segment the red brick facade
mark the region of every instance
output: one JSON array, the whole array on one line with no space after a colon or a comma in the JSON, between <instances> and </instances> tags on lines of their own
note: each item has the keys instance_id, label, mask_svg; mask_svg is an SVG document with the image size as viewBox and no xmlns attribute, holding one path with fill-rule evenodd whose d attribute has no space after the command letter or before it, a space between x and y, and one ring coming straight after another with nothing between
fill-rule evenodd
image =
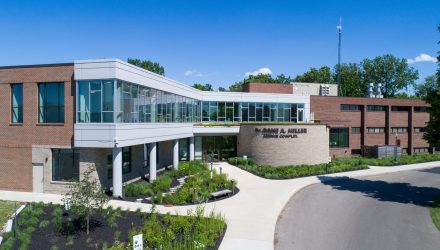
<instances>
[{"instance_id":1,"label":"red brick facade","mask_svg":"<svg viewBox=\"0 0 440 250\"><path fill-rule=\"evenodd\" d=\"M293 93L293 89L292 84L287 84L267 83L248 83L243 85L243 92L260 93L267 93L286 94L291 94Z\"/></svg>"},{"instance_id":2,"label":"red brick facade","mask_svg":"<svg viewBox=\"0 0 440 250\"><path fill-rule=\"evenodd\" d=\"M350 156L352 150L360 150L363 145L367 146L382 145L395 145L396 142L395 133L391 132L393 128L407 128L407 132L398 134L397 138L400 142L402 148L408 149L408 153L412 154L415 148L425 148L429 147L428 143L422 139L424 133L418 133L414 132L414 128L419 127L425 127L429 119L429 113L415 111L413 107L423 107L427 105L424 101L420 100L406 99L384 99L362 98L340 97L333 97L311 96L311 109L315 120L333 127L345 127L349 129L349 147L343 148L330 148L330 152L331 156ZM341 110L341 104L346 104L359 105L361 110L355 111L345 111ZM366 107L370 105L386 106L385 111L368 111ZM376 134L367 132L367 128L384 128L385 132ZM392 111L392 106L408 107L408 111ZM360 133L353 133L352 128L355 127L360 128Z\"/></svg>"},{"instance_id":3,"label":"red brick facade","mask_svg":"<svg viewBox=\"0 0 440 250\"><path fill-rule=\"evenodd\" d=\"M57 65L21 66L17 67L0 67L0 111L0 189L7 190L32 191L32 145L54 145L71 147L73 142L74 106L74 99L75 87L73 77L74 69L73 64L59 64ZM38 124L38 84L43 82L64 82L65 90L65 122L62 124ZM11 124L11 83L23 83L23 124Z\"/></svg>"}]
</instances>

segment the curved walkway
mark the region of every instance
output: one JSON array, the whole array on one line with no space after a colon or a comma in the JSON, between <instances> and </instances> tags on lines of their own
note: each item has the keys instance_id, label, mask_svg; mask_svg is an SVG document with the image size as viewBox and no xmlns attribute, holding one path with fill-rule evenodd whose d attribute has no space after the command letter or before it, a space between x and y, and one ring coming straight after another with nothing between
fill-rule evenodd
<instances>
[{"instance_id":1,"label":"curved walkway","mask_svg":"<svg viewBox=\"0 0 440 250\"><path fill-rule=\"evenodd\" d=\"M321 182L325 177L318 178L314 176L287 180L270 180L261 178L226 163L219 163L214 165L216 169L222 167L222 171L238 181L240 192L231 198L205 204L205 210L206 214L213 210L224 215L228 224L227 232L219 249L274 249L274 235L277 219L286 204L292 196L301 189L308 185ZM429 168L439 166L440 162L431 162L411 165L388 167L371 167L371 169L325 175L330 178L339 176L356 177L402 171L405 170ZM45 202L61 203L61 196L50 194L40 194L21 192L0 191L0 199L7 200ZM111 200L109 205L124 209L135 210L139 208L143 211L150 211L152 206L147 204ZM179 206L171 207L157 206L157 210L161 213L169 212L174 213L185 214L188 209L194 210L195 206Z\"/></svg>"}]
</instances>

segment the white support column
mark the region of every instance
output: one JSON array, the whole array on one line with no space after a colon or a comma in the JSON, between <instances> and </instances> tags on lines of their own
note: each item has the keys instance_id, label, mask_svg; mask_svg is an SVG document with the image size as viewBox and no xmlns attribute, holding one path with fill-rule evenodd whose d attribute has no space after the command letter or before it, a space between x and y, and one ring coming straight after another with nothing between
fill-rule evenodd
<instances>
[{"instance_id":1,"label":"white support column","mask_svg":"<svg viewBox=\"0 0 440 250\"><path fill-rule=\"evenodd\" d=\"M194 144L195 140L194 136L192 137L190 137L189 153L189 160L192 161L194 160L195 156L195 152L194 148L195 150Z\"/></svg>"},{"instance_id":2,"label":"white support column","mask_svg":"<svg viewBox=\"0 0 440 250\"><path fill-rule=\"evenodd\" d=\"M156 169L157 171L156 162L156 143L154 142L155 143L151 143L148 145L149 155L149 163L150 167L149 176L149 181L152 182L156 179Z\"/></svg>"},{"instance_id":3,"label":"white support column","mask_svg":"<svg viewBox=\"0 0 440 250\"><path fill-rule=\"evenodd\" d=\"M173 166L176 170L178 168L179 158L179 141L180 140L177 139L173 140Z\"/></svg>"},{"instance_id":4,"label":"white support column","mask_svg":"<svg viewBox=\"0 0 440 250\"><path fill-rule=\"evenodd\" d=\"M113 147L113 169L112 167L113 174L113 197L117 198L122 197L122 179L123 181L122 174L122 148Z\"/></svg>"}]
</instances>

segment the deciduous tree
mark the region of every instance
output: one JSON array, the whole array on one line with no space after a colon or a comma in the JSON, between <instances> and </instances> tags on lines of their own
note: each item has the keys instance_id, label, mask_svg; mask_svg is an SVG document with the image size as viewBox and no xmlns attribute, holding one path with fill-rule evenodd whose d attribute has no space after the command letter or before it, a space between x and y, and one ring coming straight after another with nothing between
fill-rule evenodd
<instances>
[{"instance_id":1,"label":"deciduous tree","mask_svg":"<svg viewBox=\"0 0 440 250\"><path fill-rule=\"evenodd\" d=\"M159 64L160 63L149 61L151 60L146 60L134 59L128 58L127 61L129 63L144 69L164 76L165 74L165 72L164 67Z\"/></svg>"},{"instance_id":2,"label":"deciduous tree","mask_svg":"<svg viewBox=\"0 0 440 250\"><path fill-rule=\"evenodd\" d=\"M427 109L430 114L430 119L426 128L426 132L423 138L428 141L432 147L440 148L440 50L438 53L438 62L437 79L436 86L427 93L426 100L431 106ZM440 33L440 24L438 29Z\"/></svg>"},{"instance_id":3,"label":"deciduous tree","mask_svg":"<svg viewBox=\"0 0 440 250\"><path fill-rule=\"evenodd\" d=\"M86 219L86 231L89 235L90 225L90 217L94 214L96 210L102 209L105 204L107 204L110 199L104 192L104 190L100 184L97 179L92 176L96 169L94 165L89 165L85 172L82 174L82 178L77 182L70 186L70 190L63 198L64 202L69 202L73 211L79 216Z\"/></svg>"},{"instance_id":4,"label":"deciduous tree","mask_svg":"<svg viewBox=\"0 0 440 250\"><path fill-rule=\"evenodd\" d=\"M334 81L332 77L331 69L327 66L324 66L318 69L313 67L308 70L308 71L301 75L297 75L294 79L295 82L319 83L333 83Z\"/></svg>"},{"instance_id":5,"label":"deciduous tree","mask_svg":"<svg viewBox=\"0 0 440 250\"><path fill-rule=\"evenodd\" d=\"M213 88L211 84L202 84L196 83L192 85L192 87L203 91L213 91Z\"/></svg>"},{"instance_id":6,"label":"deciduous tree","mask_svg":"<svg viewBox=\"0 0 440 250\"><path fill-rule=\"evenodd\" d=\"M407 60L403 58L397 58L392 55L388 54L383 56L378 56L373 59L364 59L361 63L363 74L362 84L367 85L370 83L382 83L381 91L384 97L392 97L402 90L407 90L411 86L415 86L415 82L418 78L418 71L408 65Z\"/></svg>"}]
</instances>

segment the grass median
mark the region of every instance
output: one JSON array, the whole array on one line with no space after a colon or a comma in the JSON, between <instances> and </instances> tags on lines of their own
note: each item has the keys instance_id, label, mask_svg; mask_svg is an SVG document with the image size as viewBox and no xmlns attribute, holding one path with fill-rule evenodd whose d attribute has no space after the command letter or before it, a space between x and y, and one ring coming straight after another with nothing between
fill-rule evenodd
<instances>
[{"instance_id":1,"label":"grass median","mask_svg":"<svg viewBox=\"0 0 440 250\"><path fill-rule=\"evenodd\" d=\"M430 208L430 214L433 222L439 231L440 229L440 196L439 196L435 198L434 201L433 205Z\"/></svg>"},{"instance_id":2,"label":"grass median","mask_svg":"<svg viewBox=\"0 0 440 250\"><path fill-rule=\"evenodd\" d=\"M12 201L6 201L0 200L0 229L5 225L8 219L10 219L14 212L14 202ZM16 205L17 207L18 210L19 205L18 201ZM1 229L0 231L0 236L1 234Z\"/></svg>"}]
</instances>

